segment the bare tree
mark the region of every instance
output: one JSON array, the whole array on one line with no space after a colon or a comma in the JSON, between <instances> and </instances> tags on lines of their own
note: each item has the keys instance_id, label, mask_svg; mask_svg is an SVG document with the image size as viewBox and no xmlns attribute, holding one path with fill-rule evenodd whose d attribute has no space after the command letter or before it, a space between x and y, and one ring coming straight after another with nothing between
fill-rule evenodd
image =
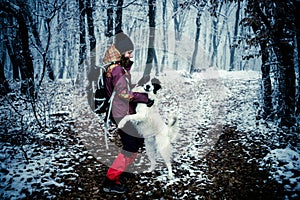
<instances>
[{"instance_id":1,"label":"bare tree","mask_svg":"<svg viewBox=\"0 0 300 200\"><path fill-rule=\"evenodd\" d=\"M295 4L296 9L295 10L295 14L296 30L297 48L298 60L298 64L296 61L297 67L296 71L298 71L297 83L298 87L296 88L297 90L296 95L297 93L297 101L296 106L297 104L296 111L296 115L299 116L300 114L300 64L300 51L299 53L300 45L300 1L296 1Z\"/></svg>"},{"instance_id":2,"label":"bare tree","mask_svg":"<svg viewBox=\"0 0 300 200\"><path fill-rule=\"evenodd\" d=\"M0 67L0 96L6 95L9 91L10 93L10 88L7 80L5 76L4 69L3 61L3 57L1 58Z\"/></svg>"},{"instance_id":3,"label":"bare tree","mask_svg":"<svg viewBox=\"0 0 300 200\"><path fill-rule=\"evenodd\" d=\"M21 48L21 51L18 51L18 55L13 55L14 53L13 51L12 57L14 57L18 63L18 67L20 71L21 75L22 83L21 89L22 93L27 94L34 98L34 88L35 90L34 81L34 71L30 48L29 39L29 30L27 25L28 19L26 8L19 4L15 4L11 2L3 1L0 4L0 10L5 13L7 18L12 18L16 19L12 21L12 27L17 27L14 31L16 37L12 40L9 40L7 44L10 45L14 45L17 40L19 46L14 48L16 49ZM16 62L12 64L17 64Z\"/></svg>"},{"instance_id":4,"label":"bare tree","mask_svg":"<svg viewBox=\"0 0 300 200\"><path fill-rule=\"evenodd\" d=\"M197 10L196 26L196 30L194 44L194 49L192 57L192 61L190 69L190 74L194 74L193 73L195 70L196 60L198 52L199 41L200 35L201 18L201 16L203 11L202 10L203 8L201 7L199 7L197 8L198 12Z\"/></svg>"},{"instance_id":5,"label":"bare tree","mask_svg":"<svg viewBox=\"0 0 300 200\"><path fill-rule=\"evenodd\" d=\"M50 42L51 44L52 30L51 23L54 18L58 12L62 7L64 3L59 4L53 3L52 5L47 7L47 8L43 7L42 13L43 13L42 19L43 19L46 29L46 39L44 43L44 46L40 38L40 34L38 31L38 23L37 23L35 18L29 13L27 14L28 16L29 21L31 25L30 28L35 41L35 47L39 53L42 58L43 63L42 68L42 72L40 75L39 83L37 84L38 86L36 93L37 93L42 83L45 76L46 75L49 79L53 81L55 79L54 76L54 72L50 61L49 54ZM25 10L30 11L30 6L29 8L26 4L27 9Z\"/></svg>"},{"instance_id":6,"label":"bare tree","mask_svg":"<svg viewBox=\"0 0 300 200\"><path fill-rule=\"evenodd\" d=\"M154 46L155 34L155 23L156 5L156 0L149 0L148 3L149 7L149 11L148 15L149 19L149 38L148 49L146 65L144 73L144 76L150 75L151 71L153 67L153 63L155 59L156 55Z\"/></svg>"},{"instance_id":7,"label":"bare tree","mask_svg":"<svg viewBox=\"0 0 300 200\"><path fill-rule=\"evenodd\" d=\"M260 44L262 54L265 56L262 64L264 84L262 95L264 95L264 107L269 106L270 102L270 82L268 79L269 67L267 62L274 63L274 71L276 72L276 76L275 80L276 84L273 88L274 93L272 93L275 99L273 99L274 105L274 113L275 119L280 126L292 126L295 122L296 99L295 70L294 62L295 56L294 52L295 48L295 24L294 5L290 2L274 1L270 4L269 2L262 2L258 5L256 1L251 0L248 1L247 12L249 17L246 18L242 21L250 25L256 33L256 37L250 41L254 44L257 42ZM275 55L274 57L271 53Z\"/></svg>"},{"instance_id":8,"label":"bare tree","mask_svg":"<svg viewBox=\"0 0 300 200\"><path fill-rule=\"evenodd\" d=\"M175 44L174 55L173 65L174 69L178 70L178 58L177 54L179 46L179 42L181 39L183 34L183 30L187 21L188 13L188 9L187 9L191 4L196 3L196 4L200 2L199 0L195 1L188 2L190 1L184 1L183 3L179 3L178 0L172 0L173 6L173 16L174 26Z\"/></svg>"},{"instance_id":9,"label":"bare tree","mask_svg":"<svg viewBox=\"0 0 300 200\"><path fill-rule=\"evenodd\" d=\"M167 14L167 0L163 0L162 3L163 12L162 10L163 27L163 33L164 31L163 38L163 42L162 40L163 46L163 55L161 63L161 67L160 72L163 72L164 70L164 66L168 63L166 63L168 59L167 49L168 39L166 35L166 34L168 31L168 24L166 20Z\"/></svg>"},{"instance_id":10,"label":"bare tree","mask_svg":"<svg viewBox=\"0 0 300 200\"><path fill-rule=\"evenodd\" d=\"M86 40L86 36L85 38L86 32L85 24L86 10L84 0L79 0L79 4L80 17L79 21L80 31L80 44L79 59L79 63L78 63L80 67L79 66L79 70L82 74L83 69L82 68L83 63L86 58L87 51Z\"/></svg>"},{"instance_id":11,"label":"bare tree","mask_svg":"<svg viewBox=\"0 0 300 200\"><path fill-rule=\"evenodd\" d=\"M123 11L122 13L123 0L118 0L117 4L116 15L116 21L115 32L116 34L122 31L122 15Z\"/></svg>"},{"instance_id":12,"label":"bare tree","mask_svg":"<svg viewBox=\"0 0 300 200\"><path fill-rule=\"evenodd\" d=\"M114 24L113 17L114 13L113 10L114 0L107 0L107 7L108 5L107 12L106 28L105 35L106 37L110 37L113 36L113 30Z\"/></svg>"},{"instance_id":13,"label":"bare tree","mask_svg":"<svg viewBox=\"0 0 300 200\"><path fill-rule=\"evenodd\" d=\"M230 46L231 50L230 48L230 66L229 71L233 71L234 69L234 64L235 52L236 46L235 44L237 40L236 38L238 34L239 23L240 19L240 11L241 3L239 0L237 3L236 15L235 16L234 34L234 39L232 43L234 44Z\"/></svg>"},{"instance_id":14,"label":"bare tree","mask_svg":"<svg viewBox=\"0 0 300 200\"><path fill-rule=\"evenodd\" d=\"M94 108L93 103L94 105L93 92L93 82L98 80L98 77L100 73L99 69L100 68L96 66L96 40L94 30L94 26L93 13L94 11L93 0L86 0L85 4L86 10L87 24L89 47L90 55L87 67L88 74L87 75L88 81L89 83L86 89L88 102L90 106L91 104L92 109Z\"/></svg>"},{"instance_id":15,"label":"bare tree","mask_svg":"<svg viewBox=\"0 0 300 200\"><path fill-rule=\"evenodd\" d=\"M213 29L211 36L211 41L213 41L209 44L211 44L210 50L211 48L212 53L210 61L210 66L218 66L216 61L217 59L218 53L219 39L219 35L220 37L218 26L220 17L214 17L212 20L212 31ZM221 12L223 4L223 2L221 2L220 6L219 4L219 9L217 13L216 14L217 16ZM222 30L223 29L219 30L222 31ZM224 27L224 22L223 25Z\"/></svg>"}]
</instances>

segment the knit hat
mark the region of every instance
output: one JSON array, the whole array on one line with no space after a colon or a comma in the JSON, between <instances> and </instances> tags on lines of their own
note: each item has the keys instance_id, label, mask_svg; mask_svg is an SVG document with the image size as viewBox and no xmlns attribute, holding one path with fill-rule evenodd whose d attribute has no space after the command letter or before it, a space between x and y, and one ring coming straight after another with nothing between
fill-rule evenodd
<instances>
[{"instance_id":1,"label":"knit hat","mask_svg":"<svg viewBox=\"0 0 300 200\"><path fill-rule=\"evenodd\" d=\"M127 35L122 32L118 33L115 37L115 45L116 49L122 54L125 53L125 52L130 50L134 50L134 46L132 41L131 40Z\"/></svg>"}]
</instances>

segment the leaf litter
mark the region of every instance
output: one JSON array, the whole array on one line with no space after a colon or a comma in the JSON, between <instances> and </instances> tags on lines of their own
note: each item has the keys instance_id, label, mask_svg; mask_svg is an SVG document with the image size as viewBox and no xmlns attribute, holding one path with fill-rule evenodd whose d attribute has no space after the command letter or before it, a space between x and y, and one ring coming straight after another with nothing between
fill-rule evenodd
<instances>
[{"instance_id":1,"label":"leaf litter","mask_svg":"<svg viewBox=\"0 0 300 200\"><path fill-rule=\"evenodd\" d=\"M144 149L140 151L137 159L132 167L128 171L133 174L130 178L123 177L122 181L130 188L130 192L122 195L113 195L102 192L101 185L108 167L120 150L121 146L115 127L111 126L109 133L109 150L105 148L103 121L90 110L83 88L67 86L60 87L60 96L55 106L57 124L43 132L37 131L28 141L16 143L11 138L17 137L20 130L11 128L9 133L3 131L0 143L1 147L0 154L1 163L0 170L0 199L112 199L116 198L125 199L251 199L295 199L299 198L300 185L299 150L299 136L290 131L279 130L270 124L257 120L257 107L260 103L259 96L259 73L250 71L246 72L231 72L209 70L186 77L184 72L169 72L159 77L162 83L163 88L159 94L159 110L166 120L171 112L178 117L179 132L180 136L174 145L173 164L175 179L167 180L167 170L160 158L156 170L150 173L143 172L150 166ZM5 121L8 108L1 111L1 121ZM137 72L133 78L140 77ZM292 138L294 142L289 142L288 138Z\"/></svg>"}]
</instances>

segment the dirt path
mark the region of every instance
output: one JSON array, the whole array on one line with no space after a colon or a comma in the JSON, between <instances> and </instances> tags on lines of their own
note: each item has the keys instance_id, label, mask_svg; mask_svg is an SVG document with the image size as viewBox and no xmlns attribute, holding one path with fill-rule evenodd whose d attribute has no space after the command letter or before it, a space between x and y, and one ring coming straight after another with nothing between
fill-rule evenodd
<instances>
[{"instance_id":1,"label":"dirt path","mask_svg":"<svg viewBox=\"0 0 300 200\"><path fill-rule=\"evenodd\" d=\"M166 116L171 112L178 112L180 131L181 135L175 146L173 166L176 179L170 182L166 178L166 170L161 162L157 171L147 174L141 173L149 165L144 150L139 156L132 171L136 175L124 183L130 188L132 192L120 196L108 195L101 191L101 184L108 166L120 148L118 140L112 129L109 144L109 151L104 148L104 139L103 134L99 136L103 131L98 120L89 120L94 118L91 113L85 111L80 114L85 121L80 120L80 126L76 125L76 131L83 140L88 151L96 159L86 164L92 169L87 172L85 164L78 165L77 169L83 184L85 180L91 180L82 187L82 191L77 191L76 195L86 197L86 191L90 194L92 198L112 199L116 198L127 199L243 199L283 199L283 187L268 179L268 172L260 169L256 161L267 153L259 145L247 145L247 133L237 131L235 125L229 126L224 124L224 115L234 111L228 109L228 104L235 102L237 109L242 109L243 104L252 100L237 95L236 98L227 95L224 83L217 80L208 79L195 82L183 82L179 89L177 85L172 85L164 91L161 110ZM229 86L234 86L235 82L231 82ZM255 84L247 82L245 84ZM244 93L248 93L245 88ZM237 92L233 90L229 92Z\"/></svg>"},{"instance_id":2,"label":"dirt path","mask_svg":"<svg viewBox=\"0 0 300 200\"><path fill-rule=\"evenodd\" d=\"M184 162L173 162L176 180L170 182L163 178L166 171L160 167L152 173L135 173L134 176L128 179L123 179L124 183L132 190L129 193L120 195L113 195L102 192L101 186L105 173L107 169L107 165L102 163L98 160L82 145L82 149L74 146L74 142L78 139L74 138L68 142L63 139L59 143L63 143L70 148L66 151L77 151L77 157L69 160L67 164L61 158L57 160L57 165L61 165L63 170L64 168L73 167L73 174L60 176L61 181L65 186L59 187L53 185L46 188L38 193L34 193L28 196L28 199L40 199L50 193L52 197L59 199L159 199L257 199L283 199L284 192L282 186L273 181L269 180L267 171L261 170L255 161L258 158L264 155L264 150L259 146L252 146L251 149L243 147L240 142L240 137L245 137L245 133L241 133L229 127L223 127L221 136L216 144L206 155L203 159L197 160L191 157L187 169L183 169ZM75 134L70 132L69 136Z\"/></svg>"}]
</instances>

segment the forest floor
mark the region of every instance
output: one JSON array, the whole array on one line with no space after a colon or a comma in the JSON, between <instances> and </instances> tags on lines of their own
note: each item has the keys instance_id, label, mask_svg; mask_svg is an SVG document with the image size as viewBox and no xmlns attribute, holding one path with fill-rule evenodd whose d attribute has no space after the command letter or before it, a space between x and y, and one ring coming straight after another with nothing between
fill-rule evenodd
<instances>
[{"instance_id":1,"label":"forest floor","mask_svg":"<svg viewBox=\"0 0 300 200\"><path fill-rule=\"evenodd\" d=\"M289 199L296 199L300 197L300 172L298 156L293 154L291 163L280 162L278 168L283 167L287 170L281 170L281 181L277 180L272 174L274 164L267 155L274 149L291 149L299 153L299 136L275 129L255 119L258 105L257 94L259 87L257 76L247 74L246 79L236 75L228 77L221 74L217 76L201 75L192 79L183 74L171 78L160 77L163 84L168 85L160 94L161 114L167 117L169 113L176 113L179 119L179 131L180 137L174 145L173 166L175 180L168 180L166 168L160 159L155 172L149 173L143 172L149 165L144 149L141 150L134 164L128 171L134 175L129 178L123 177L122 182L131 189L128 193L119 195L107 194L102 191L102 183L109 165L120 150L121 146L114 127L110 128L108 139L109 150L105 148L105 140L103 132L103 121L89 109L83 89L71 88L65 89L65 85L56 86L57 90L64 88L60 94L67 97L65 101L60 101L56 106L51 116L52 124L51 128L28 135L20 134L16 130L7 128L14 123L7 116L7 112L1 112L1 127L5 127L5 131L1 132L0 142L1 146L0 155L1 162L0 173L0 199L160 199Z\"/></svg>"}]
</instances>

